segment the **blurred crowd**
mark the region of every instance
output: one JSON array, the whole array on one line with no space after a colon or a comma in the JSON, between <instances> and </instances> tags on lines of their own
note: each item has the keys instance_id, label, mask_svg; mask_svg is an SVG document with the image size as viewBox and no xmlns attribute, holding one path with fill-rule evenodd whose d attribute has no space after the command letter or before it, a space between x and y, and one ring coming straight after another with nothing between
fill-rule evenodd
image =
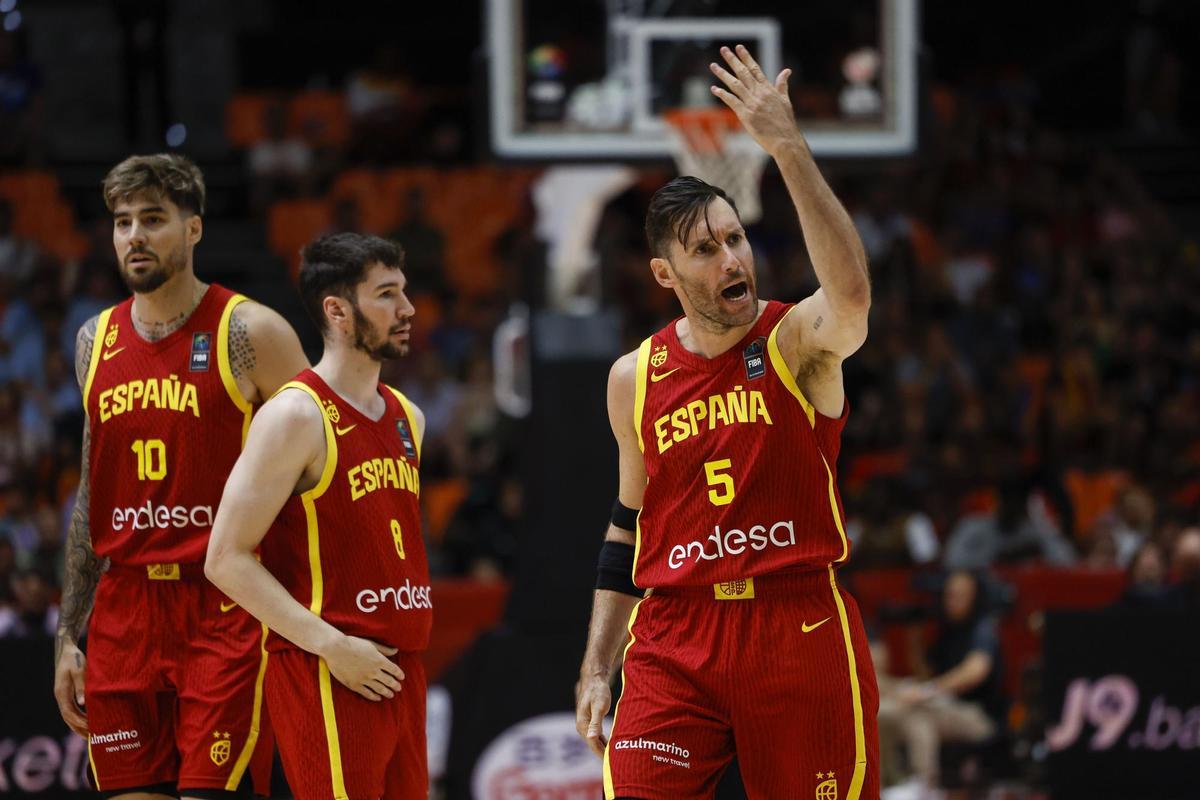
<instances>
[{"instance_id":1,"label":"blurred crowd","mask_svg":"<svg viewBox=\"0 0 1200 800\"><path fill-rule=\"evenodd\" d=\"M932 87L920 154L900 162L827 165L831 181L853 216L870 259L874 290L870 337L845 367L850 413L838 472L854 545L854 569L903 566L970 572L1028 562L1130 572L1129 604L1196 607L1200 550L1200 245L1180 232L1128 168L1102 148L1049 131L1032 118L1033 89L1012 74L983 86ZM488 251L501 271L500 289L464 288L446 255L457 236L428 211L425 189L408 187L391 234L403 244L421 318L412 354L385 374L426 411L428 423L422 493L435 572L494 580L511 573L525 500L514 464L519 424L498 411L492 392L491 334L515 296L509 276L540 272L545 259L528 208L518 209ZM0 635L30 635L53 630L62 543L76 492L82 414L73 366L74 333L88 317L123 297L103 219L93 221L87 255L65 259L14 233L12 204L0 203ZM281 198L313 197L327 192L347 164L444 163L466 159L460 124L437 111L439 99L405 79L386 49L344 87L349 133L328 137L318 116L298 127L279 101L261 106L262 136L245 147L244 208L265 224L268 209ZM642 232L643 210L665 174L650 171L605 209L595 239L605 300L624 309L629 346L679 313L674 298L651 281ZM751 228L762 296L795 301L816 289L791 204L777 175L769 169L763 185L765 217ZM9 47L0 57L10 89L0 111L35 126L37 71ZM362 197L337 201L326 231L360 226ZM930 674L951 668L962 642L931 661ZM976 632L966 638L986 648L987 636ZM203 244L196 259L203 277Z\"/></svg>"}]
</instances>

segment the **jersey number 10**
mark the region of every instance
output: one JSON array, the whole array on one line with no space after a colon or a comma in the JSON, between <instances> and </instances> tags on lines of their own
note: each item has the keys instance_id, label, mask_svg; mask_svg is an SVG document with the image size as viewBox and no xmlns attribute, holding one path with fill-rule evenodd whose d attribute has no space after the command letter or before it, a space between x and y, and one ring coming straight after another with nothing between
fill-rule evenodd
<instances>
[{"instance_id":1,"label":"jersey number 10","mask_svg":"<svg viewBox=\"0 0 1200 800\"><path fill-rule=\"evenodd\" d=\"M165 443L159 439L151 439L149 440L137 440L132 443L131 448L137 456L137 468L139 480L162 480L167 474Z\"/></svg>"}]
</instances>

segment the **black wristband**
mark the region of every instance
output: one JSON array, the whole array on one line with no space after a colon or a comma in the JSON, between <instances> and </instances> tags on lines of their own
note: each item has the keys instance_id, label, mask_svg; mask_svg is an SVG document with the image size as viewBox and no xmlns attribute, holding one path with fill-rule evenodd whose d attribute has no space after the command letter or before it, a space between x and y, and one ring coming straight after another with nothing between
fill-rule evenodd
<instances>
[{"instance_id":1,"label":"black wristband","mask_svg":"<svg viewBox=\"0 0 1200 800\"><path fill-rule=\"evenodd\" d=\"M644 591L636 586L633 581L634 546L616 541L606 540L601 549L598 562L596 589L615 591L637 597L644 597Z\"/></svg>"},{"instance_id":2,"label":"black wristband","mask_svg":"<svg viewBox=\"0 0 1200 800\"><path fill-rule=\"evenodd\" d=\"M638 510L632 509L625 506L618 499L614 501L611 520L613 525L624 530L636 533L637 525Z\"/></svg>"}]
</instances>

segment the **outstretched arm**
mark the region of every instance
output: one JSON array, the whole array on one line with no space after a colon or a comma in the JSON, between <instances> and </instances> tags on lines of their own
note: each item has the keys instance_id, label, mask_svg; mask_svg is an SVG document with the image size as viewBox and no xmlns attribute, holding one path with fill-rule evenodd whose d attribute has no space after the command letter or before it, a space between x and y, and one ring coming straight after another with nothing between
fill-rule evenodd
<instances>
[{"instance_id":1,"label":"outstretched arm","mask_svg":"<svg viewBox=\"0 0 1200 800\"><path fill-rule=\"evenodd\" d=\"M306 481L314 486L326 459L325 424L315 403L299 391L288 390L267 402L252 421L245 447L228 478L209 541L204 573L220 590L277 633L303 649L325 659L333 676L349 688L372 701L394 696L404 672L384 656L397 651L344 635L296 600L258 560L254 553L292 492Z\"/></svg>"},{"instance_id":2,"label":"outstretched arm","mask_svg":"<svg viewBox=\"0 0 1200 800\"><path fill-rule=\"evenodd\" d=\"M747 49L740 44L735 51L723 47L721 52L729 70L713 62L711 69L727 88L714 86L711 91L736 113L744 128L777 163L795 207L803 234L821 288L792 314L781 333L791 339L804 338L806 351L828 352L839 359L852 355L865 340L871 293L865 251L851 219L824 179L799 128L786 90L790 70L783 70L772 85Z\"/></svg>"},{"instance_id":3,"label":"outstretched arm","mask_svg":"<svg viewBox=\"0 0 1200 800\"><path fill-rule=\"evenodd\" d=\"M90 539L89 518L90 489L89 484L90 426L85 418L83 431L80 482L66 540L64 582L55 647L55 696L64 720L72 730L82 736L87 737L87 720L83 710L85 699L85 657L77 645L86 628L100 576L105 567L104 560L95 555ZM80 328L76 342L76 375L81 391L85 388L99 317L93 317Z\"/></svg>"},{"instance_id":4,"label":"outstretched arm","mask_svg":"<svg viewBox=\"0 0 1200 800\"><path fill-rule=\"evenodd\" d=\"M602 756L606 743L602 731L602 722L611 704L611 682L621 646L625 643L630 617L639 598L622 592L598 589L595 593L586 649L576 690L577 730L594 752ZM608 395L610 422L618 444L620 473L618 497L621 503L631 509L641 509L647 478L633 419L635 377L637 353L633 352L617 360L610 373ZM635 544L635 532L610 524L605 539L631 545Z\"/></svg>"}]
</instances>

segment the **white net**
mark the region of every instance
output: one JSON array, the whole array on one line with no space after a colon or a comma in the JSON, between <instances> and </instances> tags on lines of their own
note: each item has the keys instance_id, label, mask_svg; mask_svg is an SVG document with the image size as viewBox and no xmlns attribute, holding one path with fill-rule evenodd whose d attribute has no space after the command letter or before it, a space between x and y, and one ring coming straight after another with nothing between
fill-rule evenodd
<instances>
[{"instance_id":1,"label":"white net","mask_svg":"<svg viewBox=\"0 0 1200 800\"><path fill-rule=\"evenodd\" d=\"M667 114L673 156L681 175L692 175L726 191L734 200L743 223L751 224L761 219L762 213L760 194L761 178L768 156L749 135L736 126L736 120L723 113L706 110L689 110Z\"/></svg>"}]
</instances>

